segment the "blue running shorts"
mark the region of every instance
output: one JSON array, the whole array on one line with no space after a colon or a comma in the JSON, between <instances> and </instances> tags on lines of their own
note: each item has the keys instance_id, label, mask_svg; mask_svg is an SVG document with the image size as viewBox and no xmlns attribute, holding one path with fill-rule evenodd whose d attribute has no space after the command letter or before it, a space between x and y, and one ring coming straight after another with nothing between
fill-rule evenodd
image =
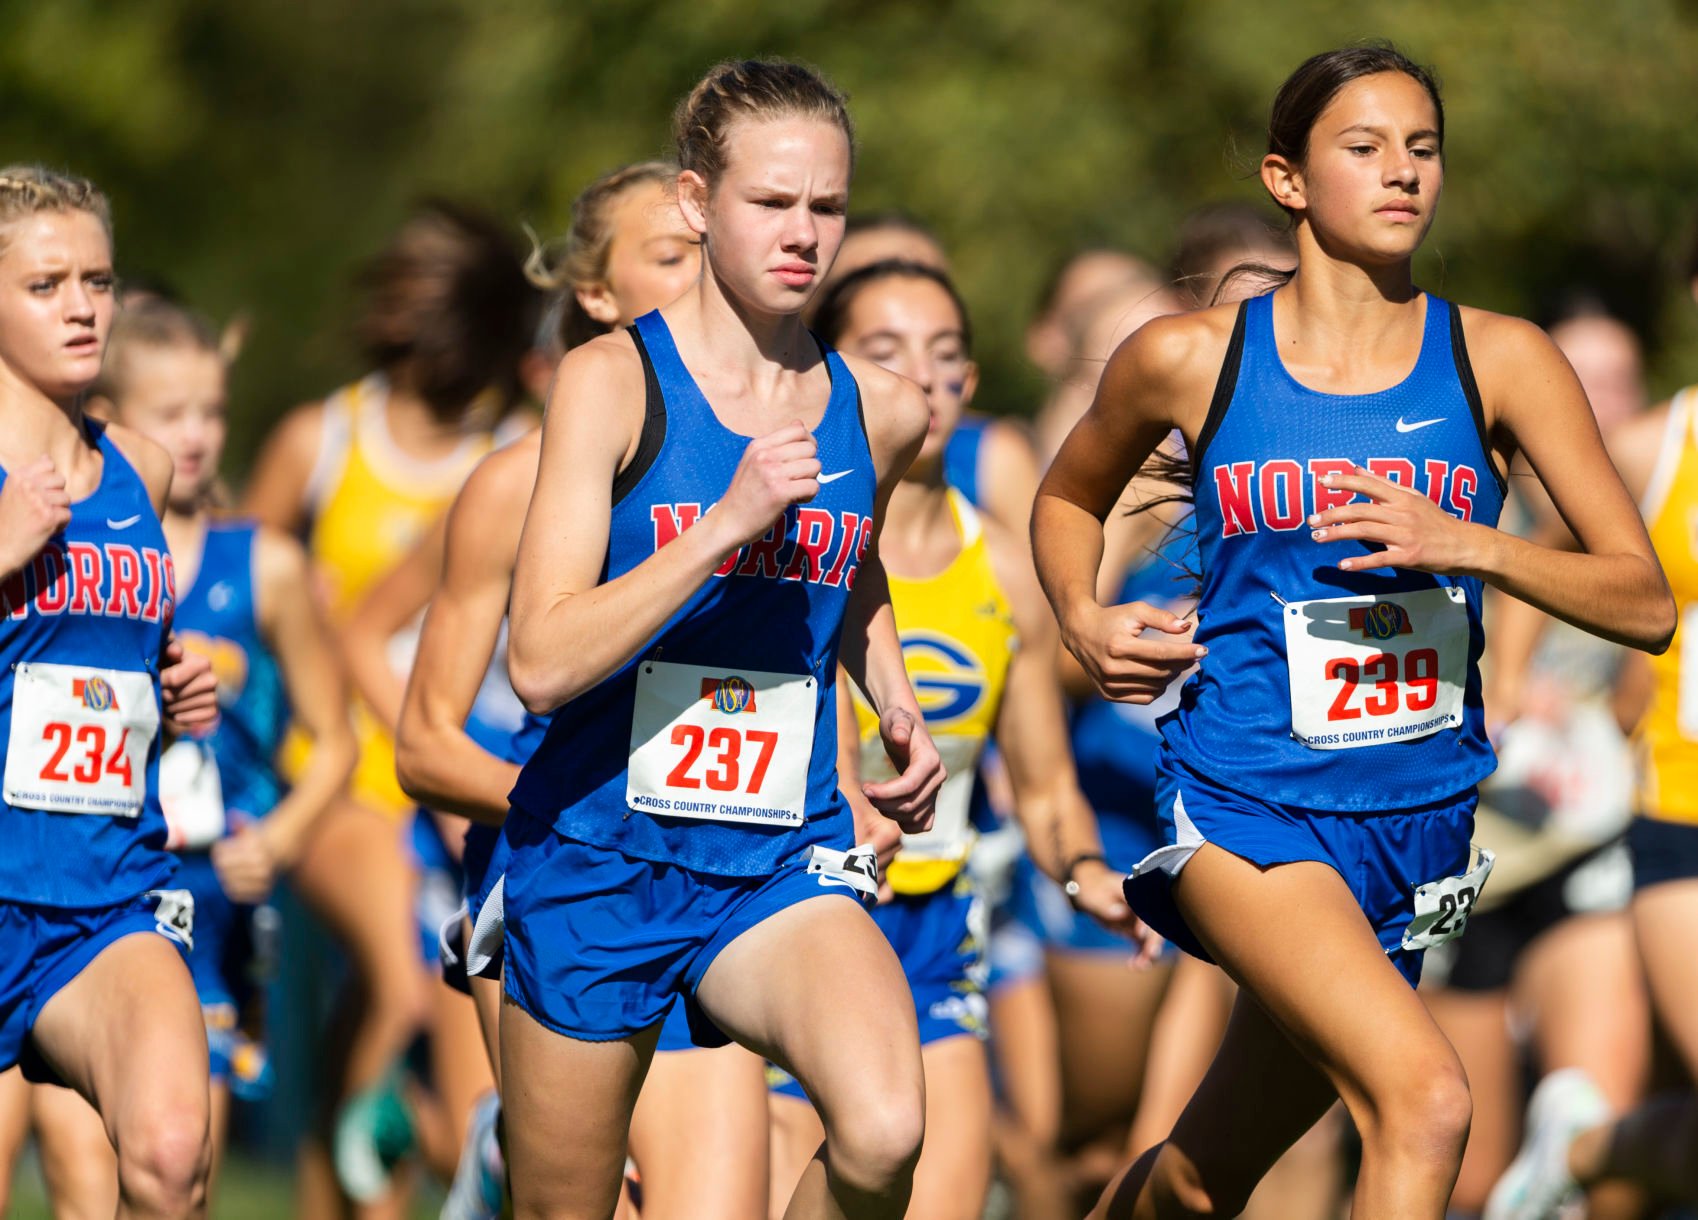
<instances>
[{"instance_id":1,"label":"blue running shorts","mask_svg":"<svg viewBox=\"0 0 1698 1220\"><path fill-rule=\"evenodd\" d=\"M1477 793L1472 789L1448 799L1408 809L1369 814L1316 810L1265 801L1230 789L1194 771L1163 748L1157 760L1156 810L1166 844L1141 860L1125 884L1126 899L1140 918L1173 943L1202 960L1211 961L1172 900L1171 885L1198 846L1210 842L1262 868L1301 861L1316 861L1332 867L1348 885L1393 964L1412 985L1418 983L1424 951L1403 948L1405 934L1416 918L1416 889L1467 873ZM1466 911L1448 922L1453 936L1466 926Z\"/></svg>"},{"instance_id":2,"label":"blue running shorts","mask_svg":"<svg viewBox=\"0 0 1698 1220\"><path fill-rule=\"evenodd\" d=\"M861 893L876 888L876 870L869 853L862 856L870 871L812 870L818 848L802 849L768 877L734 877L694 872L678 866L639 859L563 837L551 825L517 813L505 829L512 849L504 877L505 994L538 1022L560 1034L582 1040L603 1041L630 1037L662 1020L682 997L694 1045L712 1048L730 1041L696 1006L693 993L720 952L745 931L801 901L836 895L861 903Z\"/></svg>"}]
</instances>

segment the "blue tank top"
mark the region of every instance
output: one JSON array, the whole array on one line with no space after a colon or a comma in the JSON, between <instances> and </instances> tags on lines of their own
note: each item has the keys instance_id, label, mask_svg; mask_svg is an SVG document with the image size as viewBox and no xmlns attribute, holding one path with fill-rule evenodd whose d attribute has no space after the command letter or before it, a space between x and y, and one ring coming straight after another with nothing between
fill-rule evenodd
<instances>
[{"instance_id":1,"label":"blue tank top","mask_svg":"<svg viewBox=\"0 0 1698 1220\"><path fill-rule=\"evenodd\" d=\"M290 719L279 664L259 631L254 575L254 551L258 525L245 522L213 522L207 526L200 563L192 584L181 593L174 626L185 647L209 657L217 680L221 720L210 744L218 765L226 809L251 818L263 817L280 801L283 789L273 763Z\"/></svg>"},{"instance_id":2,"label":"blue tank top","mask_svg":"<svg viewBox=\"0 0 1698 1220\"><path fill-rule=\"evenodd\" d=\"M0 748L6 749L7 789L39 783L61 792L70 781L143 787L136 816L54 811L0 800L6 827L0 859L0 900L55 907L88 908L122 903L169 880L175 859L164 850L166 827L157 796L158 734L142 759L129 759L120 743L129 741L115 720L109 732L95 717L135 712L122 704L132 694L87 669L146 675L136 683L159 706L159 655L174 608L174 574L163 531L142 478L95 421L84 426L104 459L100 481L94 493L72 505L72 520L20 571L0 585ZM43 714L38 727L19 720L14 743L14 714L22 664L43 667L42 678L94 716ZM38 697L56 701L62 693L46 688Z\"/></svg>"},{"instance_id":3,"label":"blue tank top","mask_svg":"<svg viewBox=\"0 0 1698 1220\"><path fill-rule=\"evenodd\" d=\"M1156 822L1153 798L1157 754L1161 742L1156 721L1179 702L1178 687L1150 705L1138 705L1091 698L1078 705L1072 718L1071 739L1081 789L1097 814L1105 852L1111 861L1133 863L1147 845ZM1137 600L1181 612L1191 601L1197 558L1191 520L1179 522L1156 549L1131 565L1115 596L1115 605Z\"/></svg>"},{"instance_id":4,"label":"blue tank top","mask_svg":"<svg viewBox=\"0 0 1698 1220\"><path fill-rule=\"evenodd\" d=\"M822 345L831 380L829 403L815 434L822 471L820 492L811 503L791 507L766 536L734 552L635 655L604 681L555 711L540 747L525 765L512 796L514 809L552 824L565 837L709 874L764 877L804 847L826 842L847 847L853 836L851 819L837 787L835 679L840 626L859 563L869 542L876 482L857 385L839 356ZM806 772L805 820L798 826L716 822L634 810L625 798L640 666L653 662L811 677L815 730ZM614 484L605 580L627 573L698 520L726 489L749 441L721 424L682 361L659 311L641 317L631 331L645 365L648 387L644 429L637 456Z\"/></svg>"},{"instance_id":5,"label":"blue tank top","mask_svg":"<svg viewBox=\"0 0 1698 1220\"><path fill-rule=\"evenodd\" d=\"M1211 650L1174 712L1161 721L1163 740L1185 763L1219 783L1265 800L1323 810L1372 812L1410 807L1467 791L1496 764L1484 728L1479 678L1481 582L1402 569L1340 571L1339 558L1369 553L1363 543L1313 541L1307 515L1353 498L1323 486L1322 477L1357 465L1428 496L1455 517L1495 527L1505 492L1493 461L1458 312L1453 305L1426 293L1424 336L1415 369L1400 384L1366 395L1333 395L1305 388L1285 370L1274 338L1271 293L1243 303L1204 428L1194 448L1195 514L1202 578L1197 641Z\"/></svg>"},{"instance_id":6,"label":"blue tank top","mask_svg":"<svg viewBox=\"0 0 1698 1220\"><path fill-rule=\"evenodd\" d=\"M972 414L964 414L946 443L943 459L945 481L958 490L976 507L983 507L979 486L979 462L983 440L990 421L988 417Z\"/></svg>"}]
</instances>

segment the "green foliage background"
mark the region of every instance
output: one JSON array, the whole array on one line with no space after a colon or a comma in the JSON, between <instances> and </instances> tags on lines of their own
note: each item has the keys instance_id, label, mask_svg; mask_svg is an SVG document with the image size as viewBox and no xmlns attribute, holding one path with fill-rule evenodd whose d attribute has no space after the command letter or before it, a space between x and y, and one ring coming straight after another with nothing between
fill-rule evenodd
<instances>
[{"instance_id":1,"label":"green foliage background","mask_svg":"<svg viewBox=\"0 0 1698 1220\"><path fill-rule=\"evenodd\" d=\"M1388 37L1441 72L1449 104L1448 194L1420 270L1425 283L1471 303L1535 316L1554 294L1577 284L1596 288L1649 338L1658 391L1698 376L1698 322L1682 274L1698 216L1698 4L1668 0L1474 0L1382 5L1346 0L407 0L0 0L0 156L61 164L92 176L113 194L122 270L165 280L218 318L250 310L255 330L236 376L234 461L241 466L281 410L356 371L347 333L350 274L421 194L445 191L551 234L563 226L572 195L601 170L665 150L670 105L715 58L780 53L818 63L850 92L863 146L855 207L908 209L933 224L949 244L984 340L985 406L1030 411L1039 389L1020 355L1020 328L1053 262L1081 241L1111 241L1164 260L1176 219L1203 200L1260 196L1251 176L1268 101L1286 72L1313 50L1367 37Z\"/></svg>"}]
</instances>

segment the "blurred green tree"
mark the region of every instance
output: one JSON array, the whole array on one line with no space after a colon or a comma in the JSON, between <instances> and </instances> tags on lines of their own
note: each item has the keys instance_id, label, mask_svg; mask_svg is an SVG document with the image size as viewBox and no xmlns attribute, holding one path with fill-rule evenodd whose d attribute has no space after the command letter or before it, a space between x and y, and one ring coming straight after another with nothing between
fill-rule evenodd
<instances>
[{"instance_id":1,"label":"blurred green tree","mask_svg":"<svg viewBox=\"0 0 1698 1220\"><path fill-rule=\"evenodd\" d=\"M1179 216L1204 200L1261 197L1253 176L1267 104L1280 80L1307 53L1364 37L1388 37L1442 73L1449 109L1448 196L1419 268L1424 282L1474 304L1535 316L1556 293L1579 284L1594 289L1651 339L1658 389L1698 376L1698 318L1677 268L1694 236L1698 133L1688 108L1698 67L1698 11L1668 0L1613 5L1557 0L1532 8L1507 0L1383 7L1339 0L1118 0L652 0L564 5L552 0L246 0L237 6L205 0L15 0L0 7L0 140L7 158L42 160L90 174L113 194L124 272L164 281L219 318L248 310L255 326L237 375L233 456L240 466L280 411L351 373L349 277L416 197L436 191L467 199L548 235L559 230L576 189L607 167L665 150L671 104L717 57L783 53L819 64L850 92L863 146L856 207L902 207L935 226L949 244L983 335L987 408L1029 412L1040 390L1021 353L1020 333L1044 275L1068 249L1107 240L1161 262Z\"/></svg>"}]
</instances>

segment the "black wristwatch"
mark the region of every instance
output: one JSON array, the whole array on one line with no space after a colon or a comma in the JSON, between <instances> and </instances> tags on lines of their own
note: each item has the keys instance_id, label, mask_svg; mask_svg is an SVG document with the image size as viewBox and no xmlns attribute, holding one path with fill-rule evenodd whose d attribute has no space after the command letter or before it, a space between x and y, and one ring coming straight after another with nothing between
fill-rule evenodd
<instances>
[{"instance_id":1,"label":"black wristwatch","mask_svg":"<svg viewBox=\"0 0 1698 1220\"><path fill-rule=\"evenodd\" d=\"M1077 901L1081 888L1074 875L1078 866L1085 861L1099 861L1106 864L1106 856L1100 852L1085 852L1074 856L1068 861L1063 874L1063 890L1070 903L1077 908Z\"/></svg>"}]
</instances>

